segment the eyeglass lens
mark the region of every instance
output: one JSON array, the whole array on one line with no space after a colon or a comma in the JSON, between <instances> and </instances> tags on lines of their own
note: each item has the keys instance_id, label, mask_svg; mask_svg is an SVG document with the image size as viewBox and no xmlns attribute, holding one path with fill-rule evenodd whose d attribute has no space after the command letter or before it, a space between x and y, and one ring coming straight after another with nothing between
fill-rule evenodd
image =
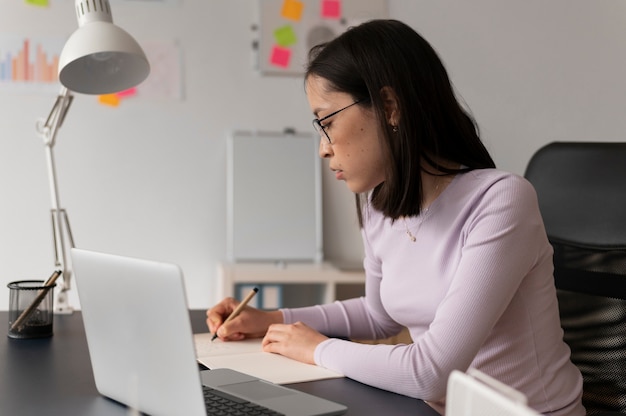
<instances>
[{"instance_id":1,"label":"eyeglass lens","mask_svg":"<svg viewBox=\"0 0 626 416\"><path fill-rule=\"evenodd\" d=\"M359 103L362 100L358 100L338 110L320 119L313 119L312 123L315 129L320 135L324 134L330 145L332 142L324 127L321 122L345 110L354 105Z\"/></svg>"}]
</instances>

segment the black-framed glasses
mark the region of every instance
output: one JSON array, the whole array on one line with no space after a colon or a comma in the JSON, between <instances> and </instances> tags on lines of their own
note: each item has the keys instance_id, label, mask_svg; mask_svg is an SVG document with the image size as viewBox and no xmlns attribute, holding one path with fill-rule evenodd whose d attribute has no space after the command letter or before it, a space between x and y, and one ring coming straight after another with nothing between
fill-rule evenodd
<instances>
[{"instance_id":1,"label":"black-framed glasses","mask_svg":"<svg viewBox=\"0 0 626 416\"><path fill-rule=\"evenodd\" d=\"M314 119L312 122L313 126L320 136L323 134L327 139L329 144L333 144L327 132L326 131L325 126L320 123L331 117L345 110L362 101L363 100L358 100L338 110L320 119Z\"/></svg>"}]
</instances>

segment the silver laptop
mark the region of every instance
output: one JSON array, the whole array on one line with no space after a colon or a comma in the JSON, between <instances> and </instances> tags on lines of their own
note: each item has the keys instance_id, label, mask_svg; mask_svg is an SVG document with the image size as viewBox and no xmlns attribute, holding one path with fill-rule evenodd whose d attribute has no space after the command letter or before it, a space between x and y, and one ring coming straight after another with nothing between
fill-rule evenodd
<instances>
[{"instance_id":1,"label":"silver laptop","mask_svg":"<svg viewBox=\"0 0 626 416\"><path fill-rule=\"evenodd\" d=\"M222 396L237 397L239 401L250 402L289 416L340 415L347 411L346 406L292 389L281 386L229 369L199 370L196 356L181 270L177 265L114 255L73 248L71 254L93 372L98 393L149 415L170 415L207 416L202 384Z\"/></svg>"}]
</instances>

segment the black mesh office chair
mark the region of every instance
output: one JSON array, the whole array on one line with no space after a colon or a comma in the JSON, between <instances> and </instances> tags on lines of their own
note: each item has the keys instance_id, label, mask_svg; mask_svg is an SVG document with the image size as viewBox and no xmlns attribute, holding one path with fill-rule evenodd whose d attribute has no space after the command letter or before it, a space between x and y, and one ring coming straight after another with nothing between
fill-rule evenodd
<instances>
[{"instance_id":1,"label":"black mesh office chair","mask_svg":"<svg viewBox=\"0 0 626 416\"><path fill-rule=\"evenodd\" d=\"M554 248L555 281L558 292L561 320L565 339L572 351L572 360L582 372L584 381L583 401L589 415L626 415L626 143L553 142L538 150L528 164L525 176L535 187L548 236Z\"/></svg>"}]
</instances>

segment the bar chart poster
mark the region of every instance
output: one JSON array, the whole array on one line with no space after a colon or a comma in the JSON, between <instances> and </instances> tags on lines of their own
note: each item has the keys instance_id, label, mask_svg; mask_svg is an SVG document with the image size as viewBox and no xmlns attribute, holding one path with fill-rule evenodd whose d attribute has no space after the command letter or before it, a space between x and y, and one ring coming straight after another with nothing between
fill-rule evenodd
<instances>
[{"instance_id":1,"label":"bar chart poster","mask_svg":"<svg viewBox=\"0 0 626 416\"><path fill-rule=\"evenodd\" d=\"M65 42L65 38L31 38L26 36L12 35L0 35L0 91L33 92L42 92L57 91L59 86L57 73L60 53Z\"/></svg>"}]
</instances>

